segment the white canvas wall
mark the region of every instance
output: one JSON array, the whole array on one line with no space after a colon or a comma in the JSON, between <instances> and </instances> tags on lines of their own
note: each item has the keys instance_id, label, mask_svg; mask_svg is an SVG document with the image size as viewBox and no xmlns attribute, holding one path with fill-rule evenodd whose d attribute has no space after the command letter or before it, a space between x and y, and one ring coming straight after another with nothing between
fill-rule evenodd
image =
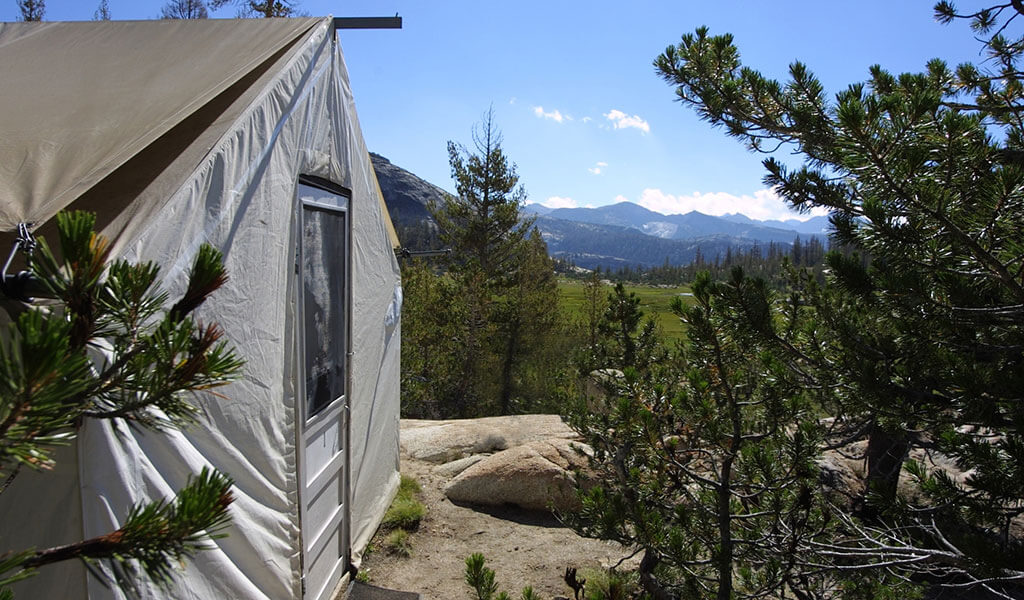
<instances>
[{"instance_id":1,"label":"white canvas wall","mask_svg":"<svg viewBox=\"0 0 1024 600\"><path fill-rule=\"evenodd\" d=\"M327 18L310 33L249 107L237 118L165 204L119 250L124 257L157 261L173 298L183 290L186 272L200 243L209 242L223 251L230 281L197 312L200 320L219 322L247 362L241 380L199 400L207 416L198 426L168 434L142 433L104 423L88 423L77 442L79 507L70 506L66 531L89 537L113 530L132 504L165 497L184 485L188 476L208 464L234 477L233 525L224 539L189 563L169 592L145 584L142 598L299 598L301 568L296 468L295 187L300 174L320 176L351 190L353 273L351 431L351 526L354 557L357 561L397 487L400 281L379 193L360 131L342 57ZM23 585L19 597L75 597L65 590L55 596L42 576ZM120 598L123 594L89 579L88 598ZM75 473L46 485L73 491Z\"/></svg>"}]
</instances>

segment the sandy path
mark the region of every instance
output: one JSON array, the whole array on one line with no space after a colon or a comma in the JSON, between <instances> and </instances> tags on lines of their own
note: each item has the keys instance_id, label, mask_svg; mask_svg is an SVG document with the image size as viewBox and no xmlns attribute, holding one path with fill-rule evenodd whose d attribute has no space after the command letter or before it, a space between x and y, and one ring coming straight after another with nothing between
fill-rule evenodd
<instances>
[{"instance_id":1,"label":"sandy path","mask_svg":"<svg viewBox=\"0 0 1024 600\"><path fill-rule=\"evenodd\" d=\"M465 558L475 552L483 552L489 567L495 570L499 589L518 599L522 586L531 585L542 598L572 597L572 593L562 580L567 566L582 568L613 564L626 554L620 546L580 537L548 515L513 509L486 510L454 505L443 494L445 479L434 472L434 465L402 456L401 473L415 477L422 487L422 500L427 506L428 512L419 529L412 537L412 556L408 558L393 557L381 550L378 540L374 540L375 549L363 562L362 570L368 572L370 584L421 593L424 600L449 600L471 598L470 588L464 583Z\"/></svg>"}]
</instances>

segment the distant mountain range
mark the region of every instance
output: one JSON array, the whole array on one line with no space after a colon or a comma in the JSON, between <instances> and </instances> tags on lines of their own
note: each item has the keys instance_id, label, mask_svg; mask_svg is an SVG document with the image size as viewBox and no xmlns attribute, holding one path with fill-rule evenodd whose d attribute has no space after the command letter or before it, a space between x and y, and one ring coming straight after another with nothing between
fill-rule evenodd
<instances>
[{"instance_id":1,"label":"distant mountain range","mask_svg":"<svg viewBox=\"0 0 1024 600\"><path fill-rule=\"evenodd\" d=\"M815 217L807 221L757 221L738 213L717 217L694 211L685 214L663 215L629 201L597 208L567 208L551 209L535 204L524 206L525 212L537 214L536 225L543 235L552 256L568 258L582 267L660 266L667 260L672 265L689 264L699 252L708 260L723 254L730 248L746 250L756 245L766 246L770 243L788 246L798 237L827 236L828 217ZM432 222L425 205L432 198L443 198L444 190L391 163L384 157L371 152L371 159L392 218L397 226L408 227Z\"/></svg>"},{"instance_id":2,"label":"distant mountain range","mask_svg":"<svg viewBox=\"0 0 1024 600\"><path fill-rule=\"evenodd\" d=\"M587 223L625 227L636 229L648 235L666 239L689 240L709 235L725 235L734 237L755 239L764 242L791 243L795 233L809 235L824 235L828 226L828 217L815 217L805 222L796 220L784 221L756 221L740 214L733 214L717 217L694 211L684 214L664 215L630 202L621 203L595 208L567 208L536 210L540 205L532 204L525 207L526 211L532 211L550 218Z\"/></svg>"}]
</instances>

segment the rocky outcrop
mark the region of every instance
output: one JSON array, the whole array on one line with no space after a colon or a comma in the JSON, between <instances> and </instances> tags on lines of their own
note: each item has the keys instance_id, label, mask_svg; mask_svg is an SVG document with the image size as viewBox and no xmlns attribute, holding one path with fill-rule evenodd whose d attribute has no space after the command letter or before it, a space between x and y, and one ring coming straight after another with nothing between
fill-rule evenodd
<instances>
[{"instance_id":1,"label":"rocky outcrop","mask_svg":"<svg viewBox=\"0 0 1024 600\"><path fill-rule=\"evenodd\" d=\"M443 189L420 178L408 171L392 164L387 158L371 152L370 157L391 218L395 225L417 225L425 221L433 222L426 207L429 200L442 200L446 193Z\"/></svg>"},{"instance_id":2,"label":"rocky outcrop","mask_svg":"<svg viewBox=\"0 0 1024 600\"><path fill-rule=\"evenodd\" d=\"M510 416L440 421L403 419L400 440L401 449L409 458L436 463L445 463L475 454L492 453L533 441L549 439L575 439L576 433L565 424L558 415L518 415Z\"/></svg>"},{"instance_id":3,"label":"rocky outcrop","mask_svg":"<svg viewBox=\"0 0 1024 600\"><path fill-rule=\"evenodd\" d=\"M484 458L463 471L447 484L444 491L451 501L493 506L514 505L524 509L566 511L578 509L579 502L575 492L573 471L585 469L588 448L578 442L555 438L525 443Z\"/></svg>"},{"instance_id":4,"label":"rocky outcrop","mask_svg":"<svg viewBox=\"0 0 1024 600\"><path fill-rule=\"evenodd\" d=\"M408 458L436 464L431 471L449 480L444 489L448 498L455 502L493 506L512 505L531 510L572 510L578 505L573 486L574 471L587 469L585 453L590 450L577 441L577 434L557 415L519 415L476 419L437 421L403 419L401 423L400 443L403 454Z\"/></svg>"}]
</instances>

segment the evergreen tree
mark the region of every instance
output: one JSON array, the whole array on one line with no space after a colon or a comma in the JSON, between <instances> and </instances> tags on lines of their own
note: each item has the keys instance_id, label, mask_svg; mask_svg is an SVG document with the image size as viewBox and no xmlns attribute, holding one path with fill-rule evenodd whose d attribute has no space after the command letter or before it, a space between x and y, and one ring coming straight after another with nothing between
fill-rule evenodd
<instances>
[{"instance_id":1,"label":"evergreen tree","mask_svg":"<svg viewBox=\"0 0 1024 600\"><path fill-rule=\"evenodd\" d=\"M561 317L555 268L540 233L519 213L526 196L514 169L501 149L501 136L489 111L473 135L475 153L452 142L447 146L457 193L427 206L438 226L434 233L451 251L439 260L437 268L418 261L403 265L403 282L407 294L403 310L403 415L439 418L468 417L552 409L558 386L566 380L573 338Z\"/></svg>"},{"instance_id":2,"label":"evergreen tree","mask_svg":"<svg viewBox=\"0 0 1024 600\"><path fill-rule=\"evenodd\" d=\"M628 292L620 281L608 295L605 313L597 328L603 337L601 354L603 367L623 368L630 367L646 370L660 355L655 322L652 318L643 319L644 313L639 307L640 301L635 292Z\"/></svg>"},{"instance_id":3,"label":"evergreen tree","mask_svg":"<svg viewBox=\"0 0 1024 600\"><path fill-rule=\"evenodd\" d=\"M1024 478L1006 476L1024 471L1024 407L1018 399L1024 380L1024 295L1019 258L1024 254L1024 106L1019 63L1024 38L1007 39L1009 28L1024 12L1016 1L961 15L946 1L935 9L940 20L971 19L991 60L983 66L961 65L952 71L941 59L929 62L925 72L894 75L875 65L867 83L854 83L831 100L804 64L793 63L788 82L780 83L742 65L731 35L712 36L702 27L657 58L655 67L676 90L678 99L755 150L792 142L806 160L802 167L791 170L772 158L765 160L767 179L794 208L829 207L837 241L871 260L835 251L826 257L830 272L827 290L805 283L799 292L819 319L802 345L773 342L789 353L792 367L813 376L814 385L834 389L839 422L859 425L869 436L867 451L869 489L876 494L859 542L836 544L830 551L854 561L877 561L922 570L955 585L984 587L1010 596L1024 573L1020 539L1011 534L1011 520L1024 512ZM972 473L965 485L915 464L910 470L931 499L881 520L878 511L895 510L897 483L911 447L920 442L939 448ZM881 527L898 517L899 528Z\"/></svg>"},{"instance_id":4,"label":"evergreen tree","mask_svg":"<svg viewBox=\"0 0 1024 600\"><path fill-rule=\"evenodd\" d=\"M622 380L614 381L607 402L591 398L574 409L569 420L594 450L592 465L598 474L598 484L582 494L583 510L566 518L583 535L616 541L643 550L640 579L650 598L711 598L720 599L779 597L788 590L800 598L819 597L835 583L795 559L793 549L814 539L825 522L817 501L816 432L808 413L814 405L778 355L767 351L752 329L743 325L736 305L761 304L765 318L761 326L774 327L766 301L769 297L764 284L747 279L738 268L727 283L713 283L705 272L693 284L696 305L686 308L678 297L672 309L688 324L688 341L680 357L651 366L650 378L628 365Z\"/></svg>"},{"instance_id":5,"label":"evergreen tree","mask_svg":"<svg viewBox=\"0 0 1024 600\"><path fill-rule=\"evenodd\" d=\"M205 0L170 0L161 8L161 19L204 19L208 18L208 11Z\"/></svg>"},{"instance_id":6,"label":"evergreen tree","mask_svg":"<svg viewBox=\"0 0 1024 600\"><path fill-rule=\"evenodd\" d=\"M465 306L460 375L453 397L455 414L467 417L510 409L512 370L520 360L521 344L518 338L523 324L534 322L539 315L523 313L523 307L515 306L518 284L529 285L519 274L524 258L531 255L529 236L533 219L521 219L520 209L525 199L525 192L518 182L515 166L509 163L501 148L501 135L493 121L493 112L489 110L479 128L474 128L473 137L476 153L449 141L448 152L457 193L427 206L439 227L441 241L452 250L443 260L449 275L461 291Z\"/></svg>"},{"instance_id":7,"label":"evergreen tree","mask_svg":"<svg viewBox=\"0 0 1024 600\"><path fill-rule=\"evenodd\" d=\"M204 245L197 254L185 294L169 309L165 307L169 296L159 289L159 268L153 263L108 262L108 241L93 232L95 216L85 213L65 213L57 216L60 245L56 253L42 239L30 262L31 271L59 306L44 308L28 306L6 326L0 348L0 479L5 490L25 468L44 471L53 467L53 447L72 442L84 419L110 420L155 432L185 426L199 417L201 409L187 400L190 395L224 384L236 376L242 364L220 338L223 334L216 324L200 325L189 315L227 280L217 250ZM0 553L0 587L36 574L39 568L60 561L78 558L90 566L101 563L109 567L117 585L130 590L139 570L160 584L168 581L178 563L205 547L204 542L219 536L230 520L227 509L232 500L230 478L205 469L172 499L134 507L118 530L102 536L54 548ZM109 348L106 359L98 363L91 358L96 348ZM5 515L5 519L21 518L25 515Z\"/></svg>"},{"instance_id":8,"label":"evergreen tree","mask_svg":"<svg viewBox=\"0 0 1024 600\"><path fill-rule=\"evenodd\" d=\"M586 346L582 351L582 355L577 360L584 375L597 368L601 368L601 346L602 340L600 326L608 305L608 301L599 269L594 269L584 282L583 326L586 334Z\"/></svg>"},{"instance_id":9,"label":"evergreen tree","mask_svg":"<svg viewBox=\"0 0 1024 600\"><path fill-rule=\"evenodd\" d=\"M293 0L209 0L209 7L215 10L229 4L233 4L239 7L239 16L243 17L278 18L297 16L298 11Z\"/></svg>"},{"instance_id":10,"label":"evergreen tree","mask_svg":"<svg viewBox=\"0 0 1024 600\"><path fill-rule=\"evenodd\" d=\"M402 264L402 278L404 297L402 312L402 415L406 417L435 419L459 416L461 410L459 392L462 368L467 359L466 354L472 350L466 342L467 329L467 308L464 296L453 278L443 273L439 273L424 260L413 260Z\"/></svg>"},{"instance_id":11,"label":"evergreen tree","mask_svg":"<svg viewBox=\"0 0 1024 600\"><path fill-rule=\"evenodd\" d=\"M530 393L545 393L544 386L528 386L525 382L529 377L528 371L549 372L543 367L557 361L544 360L552 350L561 346L556 340L560 328L559 293L552 262L547 253L547 247L536 228L520 250L521 254L515 274L515 282L497 301L493 319L496 325L496 352L500 358L500 378L498 382L498 401L501 414L512 414L537 403Z\"/></svg>"},{"instance_id":12,"label":"evergreen tree","mask_svg":"<svg viewBox=\"0 0 1024 600\"><path fill-rule=\"evenodd\" d=\"M18 0L17 3L21 13L22 21L28 22L35 21L42 21L45 13L45 0Z\"/></svg>"},{"instance_id":13,"label":"evergreen tree","mask_svg":"<svg viewBox=\"0 0 1024 600\"><path fill-rule=\"evenodd\" d=\"M111 14L109 8L109 0L102 0L99 4L97 9L94 14L93 20L103 20L107 21L111 20Z\"/></svg>"},{"instance_id":14,"label":"evergreen tree","mask_svg":"<svg viewBox=\"0 0 1024 600\"><path fill-rule=\"evenodd\" d=\"M494 122L493 110L488 110L478 128L473 129L474 153L465 147L452 142L447 143L452 175L456 186L456 196L446 196L442 202L431 202L428 209L441 231L441 239L452 251L448 259L448 267L455 272L479 271L488 284L501 286L508 283L516 268L515 261L536 219L521 216L521 210L526 198L526 192L520 184L515 165L510 164L501 147L502 137Z\"/></svg>"}]
</instances>

